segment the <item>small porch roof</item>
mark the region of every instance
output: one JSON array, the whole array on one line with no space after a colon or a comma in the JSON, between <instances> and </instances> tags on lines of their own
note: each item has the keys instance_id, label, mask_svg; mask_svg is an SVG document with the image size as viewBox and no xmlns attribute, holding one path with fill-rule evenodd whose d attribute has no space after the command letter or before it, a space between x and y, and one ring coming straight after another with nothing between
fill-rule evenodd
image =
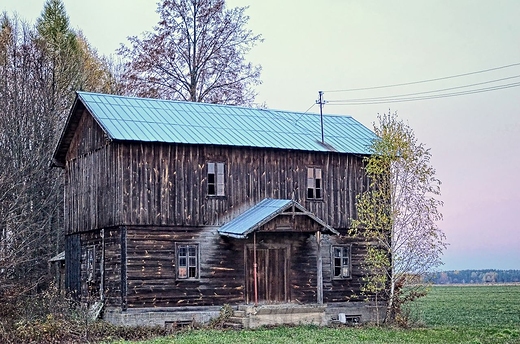
<instances>
[{"instance_id":1,"label":"small porch roof","mask_svg":"<svg viewBox=\"0 0 520 344\"><path fill-rule=\"evenodd\" d=\"M326 224L326 223L311 212L307 211L303 206L294 200L278 199L274 199L266 198L218 229L218 233L221 235L241 239L246 238L248 234L258 229L289 209L293 208L298 211L298 215L304 215L310 218L321 226L324 231L328 231L334 234L339 234L335 229Z\"/></svg>"}]
</instances>

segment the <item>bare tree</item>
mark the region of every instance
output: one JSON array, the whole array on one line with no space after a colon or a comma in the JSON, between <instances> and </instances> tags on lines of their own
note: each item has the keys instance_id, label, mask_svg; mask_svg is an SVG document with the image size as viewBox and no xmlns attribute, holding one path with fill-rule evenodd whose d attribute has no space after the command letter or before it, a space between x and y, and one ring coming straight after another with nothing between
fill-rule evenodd
<instances>
[{"instance_id":1,"label":"bare tree","mask_svg":"<svg viewBox=\"0 0 520 344\"><path fill-rule=\"evenodd\" d=\"M376 295L387 292L387 321L393 321L400 316L401 305L425 294L424 280L431 271L442 264L441 257L446 245L444 233L438 228L437 222L443 218L438 209L443 203L437 198L440 194L440 182L435 176L435 170L430 163L431 153L423 144L418 143L412 129L398 118L396 113L379 116L379 125L374 128L378 139L374 141L372 148L373 152L366 160L366 172L370 180L370 189L358 197L357 207L358 218L353 221L353 234L359 234L367 240L368 246L365 264L367 272L365 290Z\"/></svg>"},{"instance_id":2,"label":"bare tree","mask_svg":"<svg viewBox=\"0 0 520 344\"><path fill-rule=\"evenodd\" d=\"M97 56L84 37L76 34L68 27L68 19L61 1L50 0L45 4L43 13L34 28L4 13L0 17L0 296L32 289L48 279L48 259L63 249L62 219L63 215L63 177L60 171L49 168L49 162L74 97L74 90L79 87L89 90L102 91L113 86L107 86L113 79L105 61Z\"/></svg>"},{"instance_id":3,"label":"bare tree","mask_svg":"<svg viewBox=\"0 0 520 344\"><path fill-rule=\"evenodd\" d=\"M262 41L260 35L254 35L251 30L245 29L249 18L244 14L246 7L227 9L224 0L163 0L156 11L160 14L160 20L153 32L146 33L142 38L130 37L131 47L122 46L119 50L119 54L128 59L125 76L127 83L126 93L131 95L200 102L234 104L252 104L255 96L252 86L258 85L261 68L245 61L245 56L257 43Z\"/></svg>"}]
</instances>

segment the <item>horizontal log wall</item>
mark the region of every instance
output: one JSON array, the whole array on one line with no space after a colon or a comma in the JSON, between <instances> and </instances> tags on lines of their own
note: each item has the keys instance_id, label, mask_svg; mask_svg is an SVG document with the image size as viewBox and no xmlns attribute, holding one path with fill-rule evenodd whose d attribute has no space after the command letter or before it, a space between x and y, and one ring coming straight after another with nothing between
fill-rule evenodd
<instances>
[{"instance_id":1,"label":"horizontal log wall","mask_svg":"<svg viewBox=\"0 0 520 344\"><path fill-rule=\"evenodd\" d=\"M156 307L204 306L243 303L244 297L243 242L219 236L214 228L176 228L154 227L127 227L127 308ZM175 242L180 243L195 243L199 244L200 268L200 278L196 280L188 280L176 279L175 266Z\"/></svg>"},{"instance_id":2,"label":"horizontal log wall","mask_svg":"<svg viewBox=\"0 0 520 344\"><path fill-rule=\"evenodd\" d=\"M366 246L363 241L347 236L345 231L341 236L331 235L324 235L322 241L323 278L324 299L324 303L358 301L362 301L364 298L362 291L364 274L364 270L362 265L366 252ZM332 245L346 245L351 243L351 277L344 279L333 279L332 262Z\"/></svg>"},{"instance_id":3,"label":"horizontal log wall","mask_svg":"<svg viewBox=\"0 0 520 344\"><path fill-rule=\"evenodd\" d=\"M124 247L121 241L122 229L118 228L105 230L105 251L104 260L105 258L104 266L105 270L104 277L104 286L106 305L109 306L115 306L122 307L124 303L124 295L122 295L123 286L122 273L122 266L123 262L122 251Z\"/></svg>"}]
</instances>

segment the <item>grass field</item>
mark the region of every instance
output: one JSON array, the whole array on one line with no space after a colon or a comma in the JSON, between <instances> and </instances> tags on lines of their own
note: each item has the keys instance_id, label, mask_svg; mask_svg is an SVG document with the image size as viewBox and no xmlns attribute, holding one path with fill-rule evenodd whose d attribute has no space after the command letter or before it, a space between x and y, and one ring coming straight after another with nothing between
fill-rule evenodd
<instances>
[{"instance_id":1,"label":"grass field","mask_svg":"<svg viewBox=\"0 0 520 344\"><path fill-rule=\"evenodd\" d=\"M349 328L321 328L313 326L285 327L244 331L197 330L182 332L174 336L161 338L141 343L154 344L223 343L386 343L470 343L475 344L520 343L520 286L434 286L428 296L416 302L410 313L419 326L409 329L381 328L371 327Z\"/></svg>"}]
</instances>

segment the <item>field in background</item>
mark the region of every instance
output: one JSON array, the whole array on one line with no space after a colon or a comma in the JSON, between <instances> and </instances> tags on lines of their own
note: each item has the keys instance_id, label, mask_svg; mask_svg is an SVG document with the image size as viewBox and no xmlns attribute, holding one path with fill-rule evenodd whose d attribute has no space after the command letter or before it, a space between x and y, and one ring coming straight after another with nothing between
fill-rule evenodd
<instances>
[{"instance_id":1,"label":"field in background","mask_svg":"<svg viewBox=\"0 0 520 344\"><path fill-rule=\"evenodd\" d=\"M348 328L321 328L313 326L285 327L244 331L197 330L184 332L172 337L168 337L140 343L154 344L221 343L344 343L354 344L365 343L454 343L490 344L499 343L509 344L520 343L520 285L506 286L496 285L492 286L434 286L428 296L418 301L410 311L411 316L418 326L410 329L394 329L370 327Z\"/></svg>"},{"instance_id":2,"label":"field in background","mask_svg":"<svg viewBox=\"0 0 520 344\"><path fill-rule=\"evenodd\" d=\"M427 326L447 326L482 327L520 327L520 285L513 285L465 286L434 286L427 296L417 301L412 310L412 317L424 322Z\"/></svg>"}]
</instances>

